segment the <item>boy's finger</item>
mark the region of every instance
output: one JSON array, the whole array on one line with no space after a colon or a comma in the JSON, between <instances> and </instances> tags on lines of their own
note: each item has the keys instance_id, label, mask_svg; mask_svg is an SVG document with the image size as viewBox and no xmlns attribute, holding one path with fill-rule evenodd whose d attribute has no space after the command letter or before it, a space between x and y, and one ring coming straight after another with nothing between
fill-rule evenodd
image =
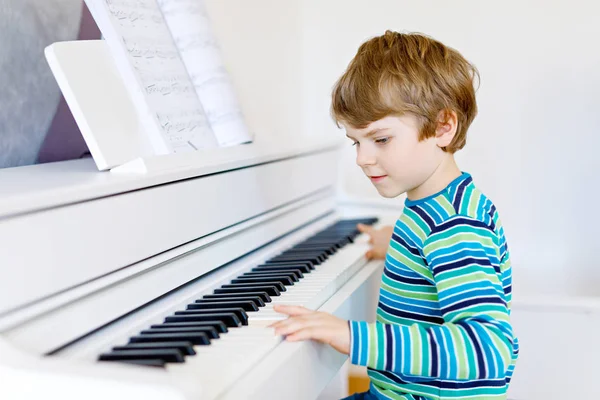
<instances>
[{"instance_id":1,"label":"boy's finger","mask_svg":"<svg viewBox=\"0 0 600 400\"><path fill-rule=\"evenodd\" d=\"M275 305L273 308L275 312L281 313L284 314L291 316L304 315L312 313L313 311L301 306Z\"/></svg>"},{"instance_id":2,"label":"boy's finger","mask_svg":"<svg viewBox=\"0 0 600 400\"><path fill-rule=\"evenodd\" d=\"M303 318L305 317L299 316L292 316L285 319L275 322L268 326L277 329L283 329L286 327L294 324L303 323Z\"/></svg>"},{"instance_id":3,"label":"boy's finger","mask_svg":"<svg viewBox=\"0 0 600 400\"><path fill-rule=\"evenodd\" d=\"M318 325L310 325L302 328L293 333L286 336L286 341L294 342L295 341L310 340L310 339L324 343L327 343L327 339L332 333L327 327L323 327Z\"/></svg>"},{"instance_id":4,"label":"boy's finger","mask_svg":"<svg viewBox=\"0 0 600 400\"><path fill-rule=\"evenodd\" d=\"M272 328L276 329L281 326L285 324L287 320L288 322L290 318L285 318L287 319L280 320L272 323L267 326L268 328Z\"/></svg>"},{"instance_id":5,"label":"boy's finger","mask_svg":"<svg viewBox=\"0 0 600 400\"><path fill-rule=\"evenodd\" d=\"M292 342L312 339L317 340L321 339L320 338L316 336L317 332L317 330L313 327L306 327L304 328L299 330L290 335L286 336L285 340L288 341Z\"/></svg>"},{"instance_id":6,"label":"boy's finger","mask_svg":"<svg viewBox=\"0 0 600 400\"><path fill-rule=\"evenodd\" d=\"M318 319L310 315L308 316L293 317L281 322L275 328L275 334L285 336L293 334L298 331L306 328L318 325L319 323Z\"/></svg>"},{"instance_id":7,"label":"boy's finger","mask_svg":"<svg viewBox=\"0 0 600 400\"><path fill-rule=\"evenodd\" d=\"M370 250L365 253L365 257L369 260L373 257L373 252Z\"/></svg>"},{"instance_id":8,"label":"boy's finger","mask_svg":"<svg viewBox=\"0 0 600 400\"><path fill-rule=\"evenodd\" d=\"M373 230L373 226L372 228L371 226L359 223L358 225L357 223L357 228L361 233L365 233L370 235Z\"/></svg>"},{"instance_id":9,"label":"boy's finger","mask_svg":"<svg viewBox=\"0 0 600 400\"><path fill-rule=\"evenodd\" d=\"M307 326L307 321L293 321L292 323L282 326L277 327L275 330L275 335L284 336L292 335L296 332L306 328Z\"/></svg>"}]
</instances>

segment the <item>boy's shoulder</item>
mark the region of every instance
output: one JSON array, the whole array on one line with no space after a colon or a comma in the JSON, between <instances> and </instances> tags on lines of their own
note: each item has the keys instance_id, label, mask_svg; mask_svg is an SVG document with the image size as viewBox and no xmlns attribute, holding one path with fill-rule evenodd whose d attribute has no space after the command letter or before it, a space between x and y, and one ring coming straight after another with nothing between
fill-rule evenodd
<instances>
[{"instance_id":1,"label":"boy's shoulder","mask_svg":"<svg viewBox=\"0 0 600 400\"><path fill-rule=\"evenodd\" d=\"M449 215L447 220L453 219L470 219L480 223L488 227L493 231L495 230L495 224L498 219L497 209L493 203L474 183L472 177L468 176L462 184L449 188L446 192L446 199L452 205L453 215Z\"/></svg>"},{"instance_id":2,"label":"boy's shoulder","mask_svg":"<svg viewBox=\"0 0 600 400\"><path fill-rule=\"evenodd\" d=\"M460 178L451 183L446 189L428 198L416 201L406 201L404 211L397 224L407 224L424 241L432 234L458 226L471 226L475 228L483 228L493 233L497 231L499 220L497 209L491 200L477 188L469 174L463 173Z\"/></svg>"}]
</instances>

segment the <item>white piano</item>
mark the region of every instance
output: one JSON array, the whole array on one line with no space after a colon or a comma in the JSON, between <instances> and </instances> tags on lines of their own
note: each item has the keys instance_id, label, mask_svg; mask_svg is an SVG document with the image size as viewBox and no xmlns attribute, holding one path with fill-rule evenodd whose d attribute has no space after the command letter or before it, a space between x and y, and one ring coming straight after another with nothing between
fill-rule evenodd
<instances>
[{"instance_id":1,"label":"white piano","mask_svg":"<svg viewBox=\"0 0 600 400\"><path fill-rule=\"evenodd\" d=\"M0 170L0 399L189 399L317 399L331 385L348 358L329 348L312 342L287 343L265 326L282 317L272 311L273 303L298 304L345 318L373 319L383 263L365 261L366 238L353 230L357 220L378 224L393 223L397 211L340 200L337 176L339 145L313 144L265 147L245 145L204 154L201 162L142 174L98 172L91 159Z\"/></svg>"}]
</instances>

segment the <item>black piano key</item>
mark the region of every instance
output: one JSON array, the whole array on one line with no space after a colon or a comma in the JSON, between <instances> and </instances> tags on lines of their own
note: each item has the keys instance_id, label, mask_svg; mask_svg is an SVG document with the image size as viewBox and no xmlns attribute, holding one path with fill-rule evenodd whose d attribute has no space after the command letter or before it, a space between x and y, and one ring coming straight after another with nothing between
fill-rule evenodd
<instances>
[{"instance_id":1,"label":"black piano key","mask_svg":"<svg viewBox=\"0 0 600 400\"><path fill-rule=\"evenodd\" d=\"M278 271L273 272L267 271L250 271L246 272L241 276L253 276L270 275L274 275L287 276L292 279L293 282L298 282L303 276L302 272L298 270L285 270L281 269Z\"/></svg>"},{"instance_id":2,"label":"black piano key","mask_svg":"<svg viewBox=\"0 0 600 400\"><path fill-rule=\"evenodd\" d=\"M305 259L309 259L316 258L321 264L329 257L323 252L316 252L310 251L306 252L302 251L285 251L276 257L291 257L295 258L296 257Z\"/></svg>"},{"instance_id":3,"label":"black piano key","mask_svg":"<svg viewBox=\"0 0 600 400\"><path fill-rule=\"evenodd\" d=\"M245 286L223 285L223 287L214 290L215 294L240 293L251 293L259 291L265 291L268 295L273 296L279 296L280 292L277 287L273 286Z\"/></svg>"},{"instance_id":4,"label":"black piano key","mask_svg":"<svg viewBox=\"0 0 600 400\"><path fill-rule=\"evenodd\" d=\"M305 276L303 270L285 265L281 266L274 265L268 264L263 264L263 265L255 267L251 270L245 273L252 274L278 274L280 273L286 275L290 274L294 275L297 279L301 279ZM278 270L273 272L260 270L256 271L255 268L265 268L274 270ZM308 268L304 266L300 266L300 267ZM310 272L310 268L308 271Z\"/></svg>"},{"instance_id":5,"label":"black piano key","mask_svg":"<svg viewBox=\"0 0 600 400\"><path fill-rule=\"evenodd\" d=\"M293 250L310 250L321 251L327 254L328 255L332 255L337 252L337 249L333 246L312 245L308 244L310 245L299 245L294 247Z\"/></svg>"},{"instance_id":6,"label":"black piano key","mask_svg":"<svg viewBox=\"0 0 600 400\"><path fill-rule=\"evenodd\" d=\"M174 327L170 328L145 329L140 332L142 335L151 334L174 333L197 333L201 332L206 334L209 339L217 339L220 337L219 334L214 327L198 327L194 328L186 327Z\"/></svg>"},{"instance_id":7,"label":"black piano key","mask_svg":"<svg viewBox=\"0 0 600 400\"><path fill-rule=\"evenodd\" d=\"M304 265L308 267L311 270L315 269L315 264L307 260L303 260L279 261L271 261L271 259L267 260L262 264L256 266L260 267L262 265L281 264L288 265L292 264L299 265Z\"/></svg>"},{"instance_id":8,"label":"black piano key","mask_svg":"<svg viewBox=\"0 0 600 400\"><path fill-rule=\"evenodd\" d=\"M112 347L112 351L129 350L141 350L164 349L176 349L180 351L183 355L195 355L196 353L191 342L182 341L180 342L162 342L140 343L130 343L126 345Z\"/></svg>"},{"instance_id":9,"label":"black piano key","mask_svg":"<svg viewBox=\"0 0 600 400\"><path fill-rule=\"evenodd\" d=\"M312 251L324 253L326 255L331 255L337 252L337 248L331 244L314 244L309 243L305 244L299 244L291 250L298 251Z\"/></svg>"},{"instance_id":10,"label":"black piano key","mask_svg":"<svg viewBox=\"0 0 600 400\"><path fill-rule=\"evenodd\" d=\"M274 281L270 281L272 282L266 282L262 284L250 283L230 283L222 285L221 288L238 287L251 287L255 286L272 287L276 288L279 292L283 292L287 290L285 287L285 285L280 282ZM267 293L271 294L268 290Z\"/></svg>"},{"instance_id":11,"label":"black piano key","mask_svg":"<svg viewBox=\"0 0 600 400\"><path fill-rule=\"evenodd\" d=\"M317 236L310 238L299 244L300 245L320 246L333 247L340 248L338 247L343 246L349 243L348 235L341 234L339 235L323 235Z\"/></svg>"},{"instance_id":12,"label":"black piano key","mask_svg":"<svg viewBox=\"0 0 600 400\"><path fill-rule=\"evenodd\" d=\"M359 217L357 218L351 218L340 220L337 221L336 224L351 224L355 225L359 223L364 223L362 224L370 225L378 221L378 217Z\"/></svg>"},{"instance_id":13,"label":"black piano key","mask_svg":"<svg viewBox=\"0 0 600 400\"><path fill-rule=\"evenodd\" d=\"M301 245L308 246L328 246L332 248L336 251L342 248L344 245L340 243L337 243L337 241L320 241L314 240L316 241L310 241L302 242Z\"/></svg>"},{"instance_id":14,"label":"black piano key","mask_svg":"<svg viewBox=\"0 0 600 400\"><path fill-rule=\"evenodd\" d=\"M191 322L214 321L219 321L224 323L228 327L241 327L241 321L237 317L235 313L216 313L214 314L207 314L185 315L177 315L169 316L165 318L165 322Z\"/></svg>"},{"instance_id":15,"label":"black piano key","mask_svg":"<svg viewBox=\"0 0 600 400\"><path fill-rule=\"evenodd\" d=\"M164 368L166 364L165 360L159 359L140 359L136 360L102 360L102 362L114 362L130 364L139 365L141 366L160 367Z\"/></svg>"},{"instance_id":16,"label":"black piano key","mask_svg":"<svg viewBox=\"0 0 600 400\"><path fill-rule=\"evenodd\" d=\"M310 240L310 243L314 244L315 243L325 243L338 244L342 246L344 246L350 243L352 243L352 239L351 236L341 235L326 236L322 236L316 237Z\"/></svg>"},{"instance_id":17,"label":"black piano key","mask_svg":"<svg viewBox=\"0 0 600 400\"><path fill-rule=\"evenodd\" d=\"M322 242L322 243L314 241L306 240L307 241L300 242L293 246L292 249L312 249L325 251L330 250L334 252L338 250L333 243L335 240L329 242L331 243Z\"/></svg>"},{"instance_id":18,"label":"black piano key","mask_svg":"<svg viewBox=\"0 0 600 400\"><path fill-rule=\"evenodd\" d=\"M249 272L254 273L259 273L272 274L280 272L295 272L298 278L300 279L304 277L304 275L309 273L312 271L305 266L287 266L283 265L281 266L276 264L272 265L266 264L267 265L259 266L254 268Z\"/></svg>"},{"instance_id":19,"label":"black piano key","mask_svg":"<svg viewBox=\"0 0 600 400\"><path fill-rule=\"evenodd\" d=\"M184 355L177 349L150 349L148 350L130 350L114 351L102 354L98 357L100 361L118 361L129 360L160 359L165 361L165 362L180 363L184 362Z\"/></svg>"},{"instance_id":20,"label":"black piano key","mask_svg":"<svg viewBox=\"0 0 600 400\"><path fill-rule=\"evenodd\" d=\"M187 308L189 310L198 309L233 308L241 308L246 312L259 310L258 306L252 301L237 300L229 300L231 301L213 302L204 303L202 302L196 302L188 305Z\"/></svg>"},{"instance_id":21,"label":"black piano key","mask_svg":"<svg viewBox=\"0 0 600 400\"><path fill-rule=\"evenodd\" d=\"M175 341L188 341L196 345L209 345L210 341L208 337L205 333L197 332L199 333L166 333L162 334L140 335L134 336L130 338L130 343L143 343L152 342Z\"/></svg>"},{"instance_id":22,"label":"black piano key","mask_svg":"<svg viewBox=\"0 0 600 400\"><path fill-rule=\"evenodd\" d=\"M279 282L286 286L293 285L294 281L287 276L281 276L273 275L265 277L266 276L260 277L242 275L234 279L230 282L234 284L239 283L257 283L270 284L270 282Z\"/></svg>"},{"instance_id":23,"label":"black piano key","mask_svg":"<svg viewBox=\"0 0 600 400\"><path fill-rule=\"evenodd\" d=\"M313 256L291 255L287 256L276 256L268 260L266 263L291 262L299 262L306 261L310 262L314 265L320 265L322 262L320 258Z\"/></svg>"},{"instance_id":24,"label":"black piano key","mask_svg":"<svg viewBox=\"0 0 600 400\"><path fill-rule=\"evenodd\" d=\"M357 222L353 223L335 224L330 226L326 229L318 233L317 235L322 234L336 234L340 235L346 233L350 233L358 230L357 226L359 222Z\"/></svg>"},{"instance_id":25,"label":"black piano key","mask_svg":"<svg viewBox=\"0 0 600 400\"><path fill-rule=\"evenodd\" d=\"M282 255L310 255L319 256L323 258L324 259L328 258L328 255L326 251L322 249L318 248L307 248L297 247L293 247L291 248L286 250L279 254Z\"/></svg>"},{"instance_id":26,"label":"black piano key","mask_svg":"<svg viewBox=\"0 0 600 400\"><path fill-rule=\"evenodd\" d=\"M304 273L309 273L315 269L312 263L306 262L272 262L268 261L263 264L258 265L258 266L254 268L271 267L277 267L294 269L298 269Z\"/></svg>"},{"instance_id":27,"label":"black piano key","mask_svg":"<svg viewBox=\"0 0 600 400\"><path fill-rule=\"evenodd\" d=\"M247 325L248 321L248 316L246 312L241 308L229 307L231 308L207 309L198 309L192 310L176 311L174 315L178 316L187 315L200 315L220 313L230 313L234 314L243 325Z\"/></svg>"},{"instance_id":28,"label":"black piano key","mask_svg":"<svg viewBox=\"0 0 600 400\"><path fill-rule=\"evenodd\" d=\"M227 333L228 331L226 324L220 321L195 321L191 322L165 322L162 324L151 325L150 329L168 329L180 327L211 327L215 329L219 333Z\"/></svg>"},{"instance_id":29,"label":"black piano key","mask_svg":"<svg viewBox=\"0 0 600 400\"><path fill-rule=\"evenodd\" d=\"M331 235L341 235L354 232L358 230L357 227L357 223L351 223L349 224L338 224L330 226L326 229L316 234L315 236L328 234Z\"/></svg>"},{"instance_id":30,"label":"black piano key","mask_svg":"<svg viewBox=\"0 0 600 400\"><path fill-rule=\"evenodd\" d=\"M357 230L356 225L346 226L348 227L336 226L332 226L324 230L313 235L310 239L317 238L324 238L322 237L331 238L339 238L345 235Z\"/></svg>"},{"instance_id":31,"label":"black piano key","mask_svg":"<svg viewBox=\"0 0 600 400\"><path fill-rule=\"evenodd\" d=\"M345 237L334 237L336 238L328 237L314 237L302 243L307 244L321 244L334 245L339 248L340 248L350 243L349 239Z\"/></svg>"},{"instance_id":32,"label":"black piano key","mask_svg":"<svg viewBox=\"0 0 600 400\"><path fill-rule=\"evenodd\" d=\"M292 272L278 271L280 272L273 273L251 272L246 272L238 278L251 277L261 278L276 277L286 277L290 279L292 283L298 282L301 278L296 272Z\"/></svg>"},{"instance_id":33,"label":"black piano key","mask_svg":"<svg viewBox=\"0 0 600 400\"><path fill-rule=\"evenodd\" d=\"M345 227L350 228L355 227L360 223L367 225L371 225L375 223L379 219L375 218L358 218L356 219L342 220L333 226L336 227Z\"/></svg>"},{"instance_id":34,"label":"black piano key","mask_svg":"<svg viewBox=\"0 0 600 400\"><path fill-rule=\"evenodd\" d=\"M303 265L309 268L309 270L314 270L315 266L312 262L308 261L279 261L279 262L267 260L262 264L258 265L259 267L263 265L274 265L272 264L281 265Z\"/></svg>"},{"instance_id":35,"label":"black piano key","mask_svg":"<svg viewBox=\"0 0 600 400\"><path fill-rule=\"evenodd\" d=\"M239 297L256 296L266 303L271 302L271 298L266 292L262 291L255 291L257 292L234 293L226 293L224 294L220 293L204 295L203 298L206 299L210 299L230 297Z\"/></svg>"},{"instance_id":36,"label":"black piano key","mask_svg":"<svg viewBox=\"0 0 600 400\"><path fill-rule=\"evenodd\" d=\"M265 303L261 297L257 296L248 296L238 297L232 296L212 298L206 298L206 296L202 296L204 297L195 301L197 303L223 302L224 301L249 301L255 304L256 307L261 307L265 306Z\"/></svg>"},{"instance_id":37,"label":"black piano key","mask_svg":"<svg viewBox=\"0 0 600 400\"><path fill-rule=\"evenodd\" d=\"M320 257L324 260L328 258L329 256L325 250L320 248L310 248L294 247L280 253L280 255L311 255Z\"/></svg>"},{"instance_id":38,"label":"black piano key","mask_svg":"<svg viewBox=\"0 0 600 400\"><path fill-rule=\"evenodd\" d=\"M334 243L341 239L343 239L343 236L329 235L325 232L321 233L313 236L306 239L298 244L314 243L327 244L327 242Z\"/></svg>"}]
</instances>

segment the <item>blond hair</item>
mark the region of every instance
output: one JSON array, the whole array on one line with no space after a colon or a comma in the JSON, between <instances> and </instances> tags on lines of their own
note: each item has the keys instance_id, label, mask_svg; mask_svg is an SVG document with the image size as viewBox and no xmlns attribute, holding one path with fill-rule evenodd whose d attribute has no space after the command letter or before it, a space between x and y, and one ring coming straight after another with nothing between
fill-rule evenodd
<instances>
[{"instance_id":1,"label":"blond hair","mask_svg":"<svg viewBox=\"0 0 600 400\"><path fill-rule=\"evenodd\" d=\"M425 35L413 33L407 34L387 30L384 35L373 38L362 44L345 72L337 82L333 90L331 112L337 123L346 123L358 129L364 128L373 122L390 115L401 115L409 113L417 117L420 123L419 140L435 136L440 116L445 120L453 110L456 114L458 121L457 131L452 141L444 150L453 153L465 146L467 129L477 114L474 82L479 76L477 69L464 58L459 52Z\"/></svg>"}]
</instances>

